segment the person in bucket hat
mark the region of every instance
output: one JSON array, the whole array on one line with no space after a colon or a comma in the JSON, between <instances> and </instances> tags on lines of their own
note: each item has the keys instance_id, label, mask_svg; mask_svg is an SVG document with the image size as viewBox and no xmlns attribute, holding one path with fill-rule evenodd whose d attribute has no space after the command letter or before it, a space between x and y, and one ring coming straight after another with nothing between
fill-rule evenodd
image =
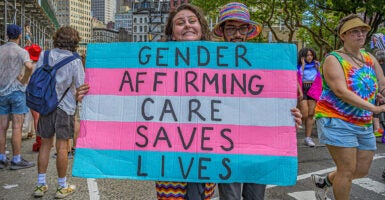
<instances>
[{"instance_id":1,"label":"person in bucket hat","mask_svg":"<svg viewBox=\"0 0 385 200\"><path fill-rule=\"evenodd\" d=\"M262 27L256 22L250 20L250 14L247 6L244 4L236 2L225 4L220 11L220 15L218 25L217 23L213 29L213 32L216 37L221 37L226 41L230 41L241 38L244 41L252 39L259 35L262 29ZM239 35L237 38L237 33Z\"/></svg>"},{"instance_id":2,"label":"person in bucket hat","mask_svg":"<svg viewBox=\"0 0 385 200\"><path fill-rule=\"evenodd\" d=\"M352 182L367 175L370 169L376 149L376 139L373 133L373 124L372 120L373 114L377 114L385 111L385 105L375 105L377 94L385 95L385 78L380 65L374 56L362 49L365 45L368 32L371 30L371 27L363 21L359 15L355 14L350 14L340 20L337 29L339 37L342 42L342 48L332 51L325 57L320 69L323 81L321 97L316 106L315 113L319 142L325 145L329 152L336 166L336 170L325 174L312 174L311 177L317 200L326 199L330 199L327 195L329 189L333 190L334 199L349 199L352 188Z\"/></svg>"},{"instance_id":3,"label":"person in bucket hat","mask_svg":"<svg viewBox=\"0 0 385 200\"><path fill-rule=\"evenodd\" d=\"M246 42L246 41L254 38L259 35L262 29L260 25L254 21L250 20L250 16L248 8L245 4L240 3L236 2L225 4L220 11L219 21L217 25L214 27L213 32L216 37L221 37L224 41L229 42ZM222 183L218 185L219 191L219 195L221 200L241 200L241 196L246 200L263 200L264 198L266 185L262 184L250 183ZM295 119L297 126L301 123L301 118L302 116L299 109L294 108L290 110Z\"/></svg>"}]
</instances>

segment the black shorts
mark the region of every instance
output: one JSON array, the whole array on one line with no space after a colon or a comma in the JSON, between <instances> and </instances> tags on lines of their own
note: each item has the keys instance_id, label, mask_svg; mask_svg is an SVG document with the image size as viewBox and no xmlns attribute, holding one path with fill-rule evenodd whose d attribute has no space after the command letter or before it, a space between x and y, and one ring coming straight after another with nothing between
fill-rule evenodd
<instances>
[{"instance_id":1,"label":"black shorts","mask_svg":"<svg viewBox=\"0 0 385 200\"><path fill-rule=\"evenodd\" d=\"M308 92L312 85L312 83L303 83L302 86L303 96L303 100L312 100L316 101L315 99L307 95Z\"/></svg>"},{"instance_id":2,"label":"black shorts","mask_svg":"<svg viewBox=\"0 0 385 200\"><path fill-rule=\"evenodd\" d=\"M37 135L38 135L43 138L49 138L53 137L56 132L56 139L72 139L74 136L74 115L68 115L66 112L59 108L58 107L55 111L47 115L40 115L40 117L38 123Z\"/></svg>"}]
</instances>

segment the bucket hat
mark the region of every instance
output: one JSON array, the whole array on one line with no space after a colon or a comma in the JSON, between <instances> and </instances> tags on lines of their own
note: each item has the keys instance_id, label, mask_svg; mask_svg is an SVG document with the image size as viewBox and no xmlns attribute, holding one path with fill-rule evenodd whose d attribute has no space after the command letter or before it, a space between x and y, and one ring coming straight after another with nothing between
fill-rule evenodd
<instances>
[{"instance_id":1,"label":"bucket hat","mask_svg":"<svg viewBox=\"0 0 385 200\"><path fill-rule=\"evenodd\" d=\"M220 12L219 22L214 26L213 31L214 35L218 37L223 37L223 33L221 29L221 25L226 21L230 20L239 21L243 22L248 23L252 26L251 30L249 31L247 35L247 39L251 39L259 35L262 29L262 28L258 23L251 20L250 19L250 14L247 6L244 4L237 2L232 2L223 6Z\"/></svg>"}]
</instances>

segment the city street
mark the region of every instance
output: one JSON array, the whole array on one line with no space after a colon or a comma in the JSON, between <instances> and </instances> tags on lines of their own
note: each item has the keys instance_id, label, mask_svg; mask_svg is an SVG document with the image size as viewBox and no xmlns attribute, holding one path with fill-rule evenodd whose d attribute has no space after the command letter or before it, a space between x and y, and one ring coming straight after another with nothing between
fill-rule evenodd
<instances>
[{"instance_id":1,"label":"city street","mask_svg":"<svg viewBox=\"0 0 385 200\"><path fill-rule=\"evenodd\" d=\"M310 174L315 173L326 173L333 170L334 165L325 147L321 145L311 149L303 144L303 129L298 132L298 151L299 169L296 186L287 187L268 186L265 198L267 200L314 200L315 198L311 183ZM144 200L155 200L156 198L154 182L148 181L117 180L115 179L86 179L73 177L69 177L69 183L77 185L77 192L66 199L85 199L96 200L100 199L104 200L111 199ZM385 165L385 144L381 143L379 137L377 140L378 149L370 171L369 175L363 179L355 180L352 187L351 200L358 200L369 199L374 200L381 200L385 198L385 181L380 177ZM33 199L32 194L37 175L37 167L14 171L6 169L0 170L0 200L10 200ZM47 181L50 189L42 199L53 199L57 184L55 164L55 159L51 157L47 177ZM23 139L23 157L30 161L36 161L37 157L37 153L31 151L34 139ZM7 142L8 146L7 150L10 151L10 134L8 134ZM213 200L219 200L217 192ZM52 150L50 155L54 155L54 150ZM72 174L70 169L67 174ZM318 144L317 138L315 138L316 144ZM106 165L110 164L107 159ZM329 196L333 195L330 190ZM72 166L72 159L70 163Z\"/></svg>"}]
</instances>

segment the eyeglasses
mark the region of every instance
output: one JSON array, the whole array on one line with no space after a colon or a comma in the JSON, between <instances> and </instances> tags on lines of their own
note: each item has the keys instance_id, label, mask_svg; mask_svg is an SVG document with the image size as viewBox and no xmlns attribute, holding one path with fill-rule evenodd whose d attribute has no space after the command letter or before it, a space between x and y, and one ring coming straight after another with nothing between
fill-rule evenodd
<instances>
[{"instance_id":1,"label":"eyeglasses","mask_svg":"<svg viewBox=\"0 0 385 200\"><path fill-rule=\"evenodd\" d=\"M361 34L366 35L368 32L368 30L364 28L360 28L362 29L354 29L347 31L351 33L349 34L357 35Z\"/></svg>"},{"instance_id":2,"label":"eyeglasses","mask_svg":"<svg viewBox=\"0 0 385 200\"><path fill-rule=\"evenodd\" d=\"M224 27L224 31L226 34L226 35L230 36L235 35L237 31L242 35L246 35L249 31L250 30L248 25L246 25L238 27L234 26L230 26Z\"/></svg>"}]
</instances>

